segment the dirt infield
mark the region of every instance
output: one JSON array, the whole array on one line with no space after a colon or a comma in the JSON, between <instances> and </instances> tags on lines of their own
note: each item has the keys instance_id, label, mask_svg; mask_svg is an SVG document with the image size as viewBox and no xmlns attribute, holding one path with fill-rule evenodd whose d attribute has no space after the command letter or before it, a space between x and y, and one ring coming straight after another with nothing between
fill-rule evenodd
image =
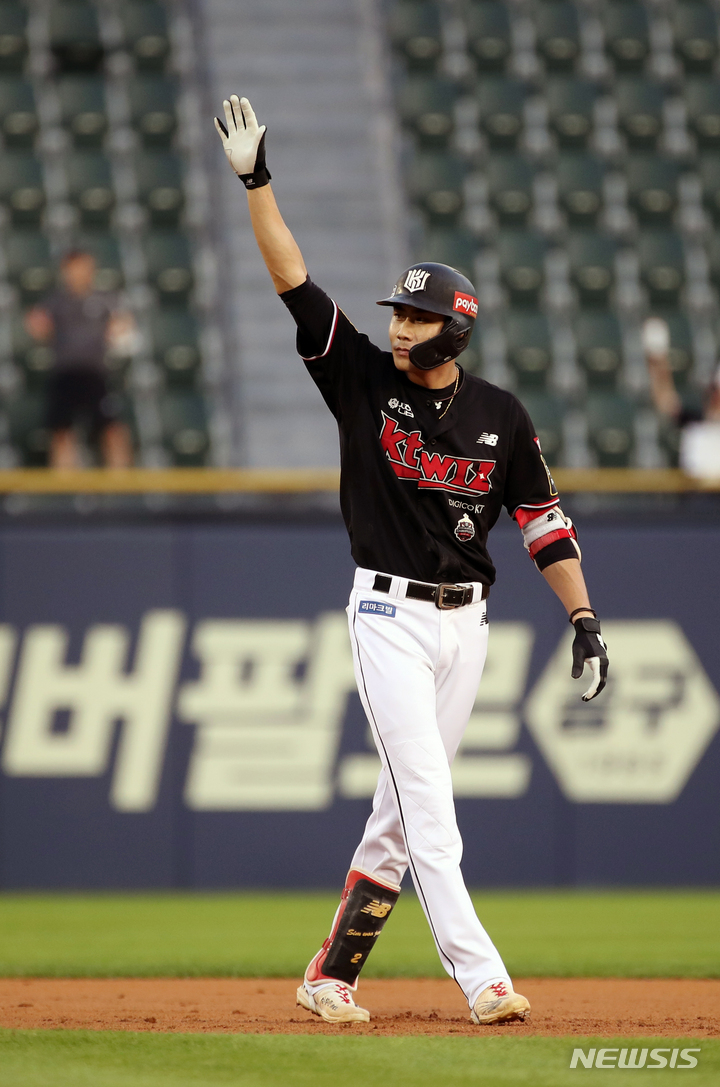
<instances>
[{"instance_id":1,"label":"dirt infield","mask_svg":"<svg viewBox=\"0 0 720 1087\"><path fill-rule=\"evenodd\" d=\"M534 1010L529 1021L482 1028L470 1024L467 1008L455 983L445 979L399 979L365 980L357 1000L371 1011L371 1023L332 1027L294 1005L298 979L130 979L30 979L0 979L0 1026L14 1028L141 1030L145 1031L322 1034L348 1030L355 1034L395 1035L498 1034L532 1035L669 1036L720 1037L720 980L618 979L516 979L514 988L528 996Z\"/></svg>"}]
</instances>

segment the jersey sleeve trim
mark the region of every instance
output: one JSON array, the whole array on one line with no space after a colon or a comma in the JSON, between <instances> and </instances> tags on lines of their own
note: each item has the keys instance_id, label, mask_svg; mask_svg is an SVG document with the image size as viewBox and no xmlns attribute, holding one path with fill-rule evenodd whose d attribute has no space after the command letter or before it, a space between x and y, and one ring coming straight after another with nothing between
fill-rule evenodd
<instances>
[{"instance_id":1,"label":"jersey sleeve trim","mask_svg":"<svg viewBox=\"0 0 720 1087\"><path fill-rule=\"evenodd\" d=\"M339 310L337 304L333 301L333 316L326 346L322 352L313 356L306 356L300 355L304 362L314 361L325 357L329 352L333 343L337 327Z\"/></svg>"},{"instance_id":2,"label":"jersey sleeve trim","mask_svg":"<svg viewBox=\"0 0 720 1087\"><path fill-rule=\"evenodd\" d=\"M556 495L545 503L529 504L519 504L513 511L511 515L521 525L531 519L532 515L525 514L521 511L542 511L558 505L560 496ZM536 512L533 516L537 516Z\"/></svg>"}]
</instances>

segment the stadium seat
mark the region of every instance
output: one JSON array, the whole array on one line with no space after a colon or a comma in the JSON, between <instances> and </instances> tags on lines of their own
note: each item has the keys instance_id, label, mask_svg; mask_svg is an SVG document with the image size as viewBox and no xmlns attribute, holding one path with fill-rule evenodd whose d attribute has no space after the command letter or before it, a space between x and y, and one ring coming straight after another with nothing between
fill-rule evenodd
<instances>
[{"instance_id":1,"label":"stadium seat","mask_svg":"<svg viewBox=\"0 0 720 1087\"><path fill-rule=\"evenodd\" d=\"M390 9L388 16L388 28L390 40L393 47L402 57L410 70L430 71L434 69L442 52L442 39L440 17L438 7L432 0L397 0Z\"/></svg>"},{"instance_id":2,"label":"stadium seat","mask_svg":"<svg viewBox=\"0 0 720 1087\"><path fill-rule=\"evenodd\" d=\"M23 316L20 312L13 315L11 331L13 360L23 373L25 381L25 387L32 390L42 391L45 387L48 374L53 364L53 351L49 345L40 343L32 338L25 329Z\"/></svg>"},{"instance_id":3,"label":"stadium seat","mask_svg":"<svg viewBox=\"0 0 720 1087\"><path fill-rule=\"evenodd\" d=\"M176 106L177 88L173 80L157 75L140 75L130 82L129 89L132 123L139 133L144 144L149 146L169 144L175 132L177 124Z\"/></svg>"},{"instance_id":4,"label":"stadium seat","mask_svg":"<svg viewBox=\"0 0 720 1087\"><path fill-rule=\"evenodd\" d=\"M145 151L138 154L136 161L136 172L139 200L148 210L151 220L159 225L176 225L184 206L183 172L182 162L179 156L172 152L162 151Z\"/></svg>"},{"instance_id":5,"label":"stadium seat","mask_svg":"<svg viewBox=\"0 0 720 1087\"><path fill-rule=\"evenodd\" d=\"M455 154L436 151L417 152L410 164L407 173L409 195L414 203L420 206L432 224L453 224L463 208L463 184L467 168L465 161Z\"/></svg>"},{"instance_id":6,"label":"stadium seat","mask_svg":"<svg viewBox=\"0 0 720 1087\"><path fill-rule=\"evenodd\" d=\"M7 416L10 438L13 445L19 452L23 467L42 467L47 466L50 436L45 424L45 399L39 392L31 393L21 391L6 400L5 409Z\"/></svg>"},{"instance_id":7,"label":"stadium seat","mask_svg":"<svg viewBox=\"0 0 720 1087\"><path fill-rule=\"evenodd\" d=\"M605 45L607 53L618 72L635 71L641 70L649 53L649 23L647 9L641 3L616 1L607 4L604 10L603 17L605 32Z\"/></svg>"},{"instance_id":8,"label":"stadium seat","mask_svg":"<svg viewBox=\"0 0 720 1087\"><path fill-rule=\"evenodd\" d=\"M104 50L100 37L97 10L94 6L72 0L57 0L50 6L48 19L49 31L49 45L59 71L70 72L96 72L102 64Z\"/></svg>"},{"instance_id":9,"label":"stadium seat","mask_svg":"<svg viewBox=\"0 0 720 1087\"><path fill-rule=\"evenodd\" d=\"M80 75L62 77L56 81L56 88L59 99L63 125L70 130L74 143L79 146L97 146L103 141L108 125L103 79L99 76Z\"/></svg>"},{"instance_id":10,"label":"stadium seat","mask_svg":"<svg viewBox=\"0 0 720 1087\"><path fill-rule=\"evenodd\" d=\"M48 240L45 235L31 229L9 231L3 239L3 251L8 279L19 290L24 303L33 303L54 284L54 269Z\"/></svg>"},{"instance_id":11,"label":"stadium seat","mask_svg":"<svg viewBox=\"0 0 720 1087\"><path fill-rule=\"evenodd\" d=\"M458 85L452 80L443 77L414 75L401 85L397 98L399 116L404 125L410 129L421 145L428 147L445 147L454 129L454 119L453 108L459 92Z\"/></svg>"},{"instance_id":12,"label":"stadium seat","mask_svg":"<svg viewBox=\"0 0 720 1087\"><path fill-rule=\"evenodd\" d=\"M648 154L629 156L626 166L629 204L636 212L641 223L653 223L666 222L670 220L677 206L678 196L677 192L680 173L680 167L677 162Z\"/></svg>"},{"instance_id":13,"label":"stadium seat","mask_svg":"<svg viewBox=\"0 0 720 1087\"><path fill-rule=\"evenodd\" d=\"M574 322L577 358L590 386L614 386L620 371L623 357L621 328L617 316L613 313L584 311L577 315Z\"/></svg>"},{"instance_id":14,"label":"stadium seat","mask_svg":"<svg viewBox=\"0 0 720 1087\"><path fill-rule=\"evenodd\" d=\"M515 147L522 131L524 103L528 93L527 84L520 80L495 76L481 79L476 92L476 98L479 111L480 127L492 148L511 148Z\"/></svg>"},{"instance_id":15,"label":"stadium seat","mask_svg":"<svg viewBox=\"0 0 720 1087\"><path fill-rule=\"evenodd\" d=\"M479 2L471 3L466 10L466 27L468 48L480 72L501 72L505 69L511 50L511 31L508 10L505 4L490 0L479 0Z\"/></svg>"},{"instance_id":16,"label":"stadium seat","mask_svg":"<svg viewBox=\"0 0 720 1087\"><path fill-rule=\"evenodd\" d=\"M711 72L718 53L718 21L716 11L710 6L704 3L684 2L675 5L672 12L674 49L686 72Z\"/></svg>"},{"instance_id":17,"label":"stadium seat","mask_svg":"<svg viewBox=\"0 0 720 1087\"><path fill-rule=\"evenodd\" d=\"M18 71L22 69L28 49L27 34L27 9L20 4L0 2L0 71L5 72Z\"/></svg>"},{"instance_id":18,"label":"stadium seat","mask_svg":"<svg viewBox=\"0 0 720 1087\"><path fill-rule=\"evenodd\" d=\"M545 385L548 372L552 364L552 352L549 322L545 313L509 310L505 316L504 323L507 351L507 361L517 377L519 385L526 387Z\"/></svg>"},{"instance_id":19,"label":"stadium seat","mask_svg":"<svg viewBox=\"0 0 720 1087\"><path fill-rule=\"evenodd\" d=\"M563 442L563 427L564 404L558 396L550 392L520 389L517 394L531 417L544 457L549 465L556 465L560 464Z\"/></svg>"},{"instance_id":20,"label":"stadium seat","mask_svg":"<svg viewBox=\"0 0 720 1087\"><path fill-rule=\"evenodd\" d=\"M516 230L505 230L498 235L497 248L499 258L501 281L509 293L511 304L515 305L536 306L544 282L544 261L547 245L546 239L539 232Z\"/></svg>"},{"instance_id":21,"label":"stadium seat","mask_svg":"<svg viewBox=\"0 0 720 1087\"><path fill-rule=\"evenodd\" d=\"M183 234L170 230L155 230L148 233L143 241L147 263L148 281L157 289L161 303L183 303L193 285L192 255L188 238Z\"/></svg>"},{"instance_id":22,"label":"stadium seat","mask_svg":"<svg viewBox=\"0 0 720 1087\"><path fill-rule=\"evenodd\" d=\"M603 184L605 172L604 162L597 156L580 152L566 152L558 157L556 169L559 203L566 214L570 223L574 225L588 225L595 222L603 206Z\"/></svg>"},{"instance_id":23,"label":"stadium seat","mask_svg":"<svg viewBox=\"0 0 720 1087\"><path fill-rule=\"evenodd\" d=\"M207 429L207 415L204 400L200 394L187 392L171 391L161 396L160 411L162 421L164 442L177 466L200 466L206 463L209 445Z\"/></svg>"},{"instance_id":24,"label":"stadium seat","mask_svg":"<svg viewBox=\"0 0 720 1087\"><path fill-rule=\"evenodd\" d=\"M533 184L536 171L531 163L520 155L509 153L497 153L489 158L487 169L487 176L490 203L500 222L505 225L520 225L525 223L532 208L533 192Z\"/></svg>"},{"instance_id":25,"label":"stadium seat","mask_svg":"<svg viewBox=\"0 0 720 1087\"><path fill-rule=\"evenodd\" d=\"M161 366L169 384L191 384L197 377L200 365L199 334L198 324L193 315L183 308L169 307L153 311L151 319L153 348L154 356Z\"/></svg>"},{"instance_id":26,"label":"stadium seat","mask_svg":"<svg viewBox=\"0 0 720 1087\"><path fill-rule=\"evenodd\" d=\"M425 238L419 249L419 259L446 264L457 269L475 283L475 258L478 251L478 243L469 231L458 228L447 228L439 227L427 231Z\"/></svg>"},{"instance_id":27,"label":"stadium seat","mask_svg":"<svg viewBox=\"0 0 720 1087\"><path fill-rule=\"evenodd\" d=\"M687 385L688 381L692 374L694 359L692 329L688 315L683 311L654 310L652 315L660 317L667 323L670 335L669 359L676 385L681 388Z\"/></svg>"},{"instance_id":28,"label":"stadium seat","mask_svg":"<svg viewBox=\"0 0 720 1087\"><path fill-rule=\"evenodd\" d=\"M589 394L587 404L587 416L590 443L595 452L600 467L627 467L631 462L634 446L634 423L636 408L634 402L618 393L597 391Z\"/></svg>"},{"instance_id":29,"label":"stadium seat","mask_svg":"<svg viewBox=\"0 0 720 1087\"><path fill-rule=\"evenodd\" d=\"M143 70L162 70L170 53L170 44L166 10L163 5L146 0L148 2L127 2L122 4L119 11L123 29L124 44L133 57L137 68Z\"/></svg>"},{"instance_id":30,"label":"stadium seat","mask_svg":"<svg viewBox=\"0 0 720 1087\"><path fill-rule=\"evenodd\" d=\"M610 291L613 287L615 278L615 269L616 241L611 236L590 231L578 231L571 234L567 241L567 250L570 263L570 278L577 290L581 306L604 306L608 304Z\"/></svg>"},{"instance_id":31,"label":"stadium seat","mask_svg":"<svg viewBox=\"0 0 720 1087\"><path fill-rule=\"evenodd\" d=\"M627 77L617 81L615 91L618 113L618 124L627 141L629 147L635 149L654 149L662 132L665 89L660 83L637 77Z\"/></svg>"},{"instance_id":32,"label":"stadium seat","mask_svg":"<svg viewBox=\"0 0 720 1087\"><path fill-rule=\"evenodd\" d=\"M580 52L580 30L577 7L566 0L549 0L538 4L535 10L535 18L537 42L537 48L545 63L545 67L548 72L573 70Z\"/></svg>"},{"instance_id":33,"label":"stadium seat","mask_svg":"<svg viewBox=\"0 0 720 1087\"><path fill-rule=\"evenodd\" d=\"M685 264L682 240L678 232L667 230L649 230L641 233L638 242L638 250L641 278L649 293L651 305L656 306L675 307L685 282Z\"/></svg>"},{"instance_id":34,"label":"stadium seat","mask_svg":"<svg viewBox=\"0 0 720 1087\"><path fill-rule=\"evenodd\" d=\"M79 234L75 240L75 245L79 248L92 253L96 261L96 268L95 285L97 290L116 291L122 287L124 281L120 249L117 237L113 234L98 230L88 230Z\"/></svg>"},{"instance_id":35,"label":"stadium seat","mask_svg":"<svg viewBox=\"0 0 720 1087\"><path fill-rule=\"evenodd\" d=\"M99 151L76 151L67 158L66 168L70 201L78 207L82 221L87 224L107 224L115 203L115 198L109 160Z\"/></svg>"},{"instance_id":36,"label":"stadium seat","mask_svg":"<svg viewBox=\"0 0 720 1087\"><path fill-rule=\"evenodd\" d=\"M32 84L26 79L6 75L0 78L0 125L5 147L24 146L31 144L38 131L38 114Z\"/></svg>"},{"instance_id":37,"label":"stadium seat","mask_svg":"<svg viewBox=\"0 0 720 1087\"><path fill-rule=\"evenodd\" d=\"M31 152L17 151L7 151L0 155L0 203L4 204L12 221L18 224L31 224L39 221L45 206L45 193L43 185L43 175L40 162Z\"/></svg>"},{"instance_id":38,"label":"stadium seat","mask_svg":"<svg viewBox=\"0 0 720 1087\"><path fill-rule=\"evenodd\" d=\"M550 128L554 133L561 148L578 148L586 146L593 129L593 112L598 93L597 85L586 80L558 77L547 80L545 87L545 96L548 107Z\"/></svg>"},{"instance_id":39,"label":"stadium seat","mask_svg":"<svg viewBox=\"0 0 720 1087\"><path fill-rule=\"evenodd\" d=\"M720 83L715 79L690 78L685 82L684 97L687 110L689 127L696 136L699 148L715 149L720 148Z\"/></svg>"},{"instance_id":40,"label":"stadium seat","mask_svg":"<svg viewBox=\"0 0 720 1087\"><path fill-rule=\"evenodd\" d=\"M716 222L720 222L720 155L704 155L700 158L698 166L702 187L703 202L708 212Z\"/></svg>"}]
</instances>

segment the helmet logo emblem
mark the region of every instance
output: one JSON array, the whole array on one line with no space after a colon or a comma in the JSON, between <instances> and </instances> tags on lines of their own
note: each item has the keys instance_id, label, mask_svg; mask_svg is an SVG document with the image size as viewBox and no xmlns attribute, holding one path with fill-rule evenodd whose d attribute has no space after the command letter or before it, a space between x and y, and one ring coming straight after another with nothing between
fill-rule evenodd
<instances>
[{"instance_id":1,"label":"helmet logo emblem","mask_svg":"<svg viewBox=\"0 0 720 1087\"><path fill-rule=\"evenodd\" d=\"M425 289L425 284L431 273L423 269L411 269L407 274L404 283L404 289L411 293Z\"/></svg>"}]
</instances>

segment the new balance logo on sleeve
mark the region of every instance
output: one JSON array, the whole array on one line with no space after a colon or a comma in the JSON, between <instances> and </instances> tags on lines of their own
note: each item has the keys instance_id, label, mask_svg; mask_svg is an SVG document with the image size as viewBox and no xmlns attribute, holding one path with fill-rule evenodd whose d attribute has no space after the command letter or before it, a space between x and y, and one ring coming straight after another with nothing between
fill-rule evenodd
<instances>
[{"instance_id":1,"label":"new balance logo on sleeve","mask_svg":"<svg viewBox=\"0 0 720 1087\"><path fill-rule=\"evenodd\" d=\"M485 444L493 447L497 445L498 439L498 434L483 432L477 440L477 444Z\"/></svg>"}]
</instances>

